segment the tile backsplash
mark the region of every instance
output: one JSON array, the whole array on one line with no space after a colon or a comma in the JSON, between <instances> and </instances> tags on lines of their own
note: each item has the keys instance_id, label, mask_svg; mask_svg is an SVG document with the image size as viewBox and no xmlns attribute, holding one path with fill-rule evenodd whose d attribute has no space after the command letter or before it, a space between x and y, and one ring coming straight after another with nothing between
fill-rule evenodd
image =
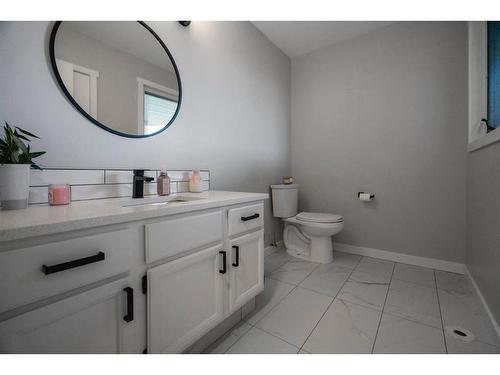
<instances>
[{"instance_id":1,"label":"tile backsplash","mask_svg":"<svg viewBox=\"0 0 500 375\"><path fill-rule=\"evenodd\" d=\"M48 184L69 184L71 187L71 200L74 201L124 197L132 197L132 186L133 170L119 169L81 169L45 168L42 170L31 170L30 192L29 199L29 204L42 204L48 202ZM188 183L191 174L191 170L168 170L167 172L171 180L171 193L188 192ZM161 170L145 170L145 176L153 177L155 181L145 183L144 188L144 195L148 196L157 195L156 190L157 186L156 182ZM203 190L209 190L210 186L210 174L209 170L201 170L200 172L203 182Z\"/></svg>"}]
</instances>

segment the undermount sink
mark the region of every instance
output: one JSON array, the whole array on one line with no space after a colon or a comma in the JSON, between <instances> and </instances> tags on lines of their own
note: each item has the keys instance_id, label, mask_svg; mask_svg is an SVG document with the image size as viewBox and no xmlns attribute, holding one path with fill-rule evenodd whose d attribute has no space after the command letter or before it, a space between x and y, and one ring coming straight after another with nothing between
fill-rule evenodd
<instances>
[{"instance_id":1,"label":"undermount sink","mask_svg":"<svg viewBox=\"0 0 500 375\"><path fill-rule=\"evenodd\" d=\"M146 205L160 206L170 204L180 203L184 203L193 201L201 200L205 198L197 197L192 197L180 196L176 196L143 198L132 198L124 202L120 202L121 207L145 206Z\"/></svg>"}]
</instances>

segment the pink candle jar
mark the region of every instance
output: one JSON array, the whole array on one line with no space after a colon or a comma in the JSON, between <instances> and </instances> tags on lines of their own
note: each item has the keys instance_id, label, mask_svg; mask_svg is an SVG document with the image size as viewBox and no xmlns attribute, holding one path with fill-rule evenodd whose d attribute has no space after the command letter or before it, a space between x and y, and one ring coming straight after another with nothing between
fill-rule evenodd
<instances>
[{"instance_id":1,"label":"pink candle jar","mask_svg":"<svg viewBox=\"0 0 500 375\"><path fill-rule=\"evenodd\" d=\"M201 175L199 170L193 170L192 173L189 183L189 191L191 192L198 193L203 191Z\"/></svg>"},{"instance_id":2,"label":"pink candle jar","mask_svg":"<svg viewBox=\"0 0 500 375\"><path fill-rule=\"evenodd\" d=\"M51 184L48 188L48 201L50 205L65 205L70 203L71 197L70 185L66 184Z\"/></svg>"}]
</instances>

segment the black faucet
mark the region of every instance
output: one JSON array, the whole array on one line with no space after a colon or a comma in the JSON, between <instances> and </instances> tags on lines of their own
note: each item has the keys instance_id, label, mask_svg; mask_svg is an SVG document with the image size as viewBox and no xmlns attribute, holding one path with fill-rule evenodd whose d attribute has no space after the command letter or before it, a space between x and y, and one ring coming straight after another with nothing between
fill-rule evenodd
<instances>
[{"instance_id":1,"label":"black faucet","mask_svg":"<svg viewBox=\"0 0 500 375\"><path fill-rule=\"evenodd\" d=\"M133 191L132 198L143 198L144 196L144 181L149 182L154 180L154 178L152 177L145 177L144 174L144 170L134 170L133 173Z\"/></svg>"}]
</instances>

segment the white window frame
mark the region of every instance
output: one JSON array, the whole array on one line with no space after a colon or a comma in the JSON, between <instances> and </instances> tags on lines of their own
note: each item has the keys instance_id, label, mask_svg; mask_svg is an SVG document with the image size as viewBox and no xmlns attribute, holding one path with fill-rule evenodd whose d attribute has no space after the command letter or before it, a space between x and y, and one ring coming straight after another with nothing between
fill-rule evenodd
<instances>
[{"instance_id":1,"label":"white window frame","mask_svg":"<svg viewBox=\"0 0 500 375\"><path fill-rule=\"evenodd\" d=\"M472 152L493 143L500 141L500 127L487 133L485 124L480 120L487 117L487 93L488 83L487 66L488 62L487 57L487 22L483 21L475 21L473 22L468 22L468 80L469 84L468 103L469 111L468 126L469 126L467 151Z\"/></svg>"},{"instance_id":2,"label":"white window frame","mask_svg":"<svg viewBox=\"0 0 500 375\"><path fill-rule=\"evenodd\" d=\"M144 135L144 93L147 91L172 100L178 101L179 94L178 90L175 90L152 81L137 77L138 87L138 120L137 118L138 124L137 130L139 135Z\"/></svg>"}]
</instances>

